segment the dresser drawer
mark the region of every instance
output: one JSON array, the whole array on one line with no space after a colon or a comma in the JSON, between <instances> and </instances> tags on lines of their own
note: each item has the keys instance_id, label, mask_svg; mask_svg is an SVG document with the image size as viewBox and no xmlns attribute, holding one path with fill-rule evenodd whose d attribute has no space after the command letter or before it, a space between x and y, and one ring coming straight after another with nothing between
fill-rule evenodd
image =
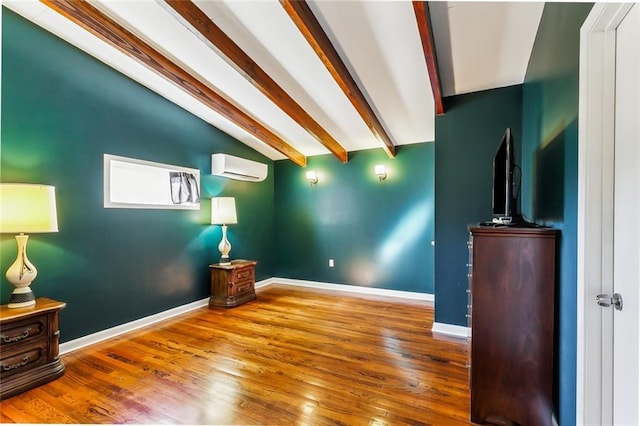
<instances>
[{"instance_id":1,"label":"dresser drawer","mask_svg":"<svg viewBox=\"0 0 640 426\"><path fill-rule=\"evenodd\" d=\"M11 351L3 352L0 361L0 377L3 381L7 378L15 374L20 374L40 365L46 364L49 360L48 354L49 352L49 344L48 340L42 340L40 341L22 345L15 348Z\"/></svg>"},{"instance_id":2,"label":"dresser drawer","mask_svg":"<svg viewBox=\"0 0 640 426\"><path fill-rule=\"evenodd\" d=\"M8 324L3 324L0 333L0 344L2 347L2 352L8 351L13 347L20 344L25 344L43 337L47 336L48 326L48 315L39 315L41 316L34 317Z\"/></svg>"}]
</instances>

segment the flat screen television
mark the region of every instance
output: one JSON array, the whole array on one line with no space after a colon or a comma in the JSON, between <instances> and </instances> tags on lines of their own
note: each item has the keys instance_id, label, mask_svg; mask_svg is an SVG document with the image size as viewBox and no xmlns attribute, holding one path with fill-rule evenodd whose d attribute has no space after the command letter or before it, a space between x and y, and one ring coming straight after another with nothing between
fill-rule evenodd
<instances>
[{"instance_id":1,"label":"flat screen television","mask_svg":"<svg viewBox=\"0 0 640 426\"><path fill-rule=\"evenodd\" d=\"M508 224L519 221L521 217L517 212L517 196L514 192L514 179L515 159L514 144L511 129L507 128L503 136L493 160L493 194L492 198L493 222Z\"/></svg>"}]
</instances>

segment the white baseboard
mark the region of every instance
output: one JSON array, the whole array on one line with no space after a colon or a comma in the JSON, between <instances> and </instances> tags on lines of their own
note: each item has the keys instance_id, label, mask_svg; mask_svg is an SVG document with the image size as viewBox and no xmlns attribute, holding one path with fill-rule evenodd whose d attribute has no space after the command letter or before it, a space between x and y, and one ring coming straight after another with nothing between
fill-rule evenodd
<instances>
[{"instance_id":1,"label":"white baseboard","mask_svg":"<svg viewBox=\"0 0 640 426\"><path fill-rule=\"evenodd\" d=\"M188 304L177 307L133 321L110 328L60 344L59 351L61 355L92 345L147 326L208 305L209 297ZM309 287L339 291L395 297L418 300L433 301L435 296L430 294L381 289L299 280L272 277L255 283L255 288L260 289L276 283L305 287Z\"/></svg>"},{"instance_id":2,"label":"white baseboard","mask_svg":"<svg viewBox=\"0 0 640 426\"><path fill-rule=\"evenodd\" d=\"M434 322L432 328L432 333L442 334L454 337L465 338L471 337L471 329L468 327L443 323Z\"/></svg>"},{"instance_id":3,"label":"white baseboard","mask_svg":"<svg viewBox=\"0 0 640 426\"><path fill-rule=\"evenodd\" d=\"M107 329L85 336L60 344L59 351L61 355L113 338L125 333L136 330L141 328L176 316L208 305L209 298L207 298L180 306L136 320Z\"/></svg>"},{"instance_id":4,"label":"white baseboard","mask_svg":"<svg viewBox=\"0 0 640 426\"><path fill-rule=\"evenodd\" d=\"M260 281L256 281L255 285L255 289L263 288L268 286L277 282L273 277L271 278L265 279Z\"/></svg>"},{"instance_id":5,"label":"white baseboard","mask_svg":"<svg viewBox=\"0 0 640 426\"><path fill-rule=\"evenodd\" d=\"M384 289L331 283L274 277L267 280L265 286L278 283L295 286L306 287L336 291L393 297L434 302L435 298L433 294Z\"/></svg>"}]
</instances>

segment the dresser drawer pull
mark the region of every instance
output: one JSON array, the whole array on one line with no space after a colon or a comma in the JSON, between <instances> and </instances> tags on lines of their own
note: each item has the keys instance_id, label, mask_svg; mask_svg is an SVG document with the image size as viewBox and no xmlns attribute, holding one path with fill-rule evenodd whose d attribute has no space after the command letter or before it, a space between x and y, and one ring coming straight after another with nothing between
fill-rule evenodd
<instances>
[{"instance_id":1,"label":"dresser drawer pull","mask_svg":"<svg viewBox=\"0 0 640 426\"><path fill-rule=\"evenodd\" d=\"M25 339L30 336L31 328L27 328L21 335L14 336L10 336L2 335L2 341L5 343L10 343L19 341Z\"/></svg>"},{"instance_id":2,"label":"dresser drawer pull","mask_svg":"<svg viewBox=\"0 0 640 426\"><path fill-rule=\"evenodd\" d=\"M18 363L11 365L2 365L2 370L5 371L10 371L21 367L26 365L30 361L30 357L28 355L24 357L20 363Z\"/></svg>"}]
</instances>

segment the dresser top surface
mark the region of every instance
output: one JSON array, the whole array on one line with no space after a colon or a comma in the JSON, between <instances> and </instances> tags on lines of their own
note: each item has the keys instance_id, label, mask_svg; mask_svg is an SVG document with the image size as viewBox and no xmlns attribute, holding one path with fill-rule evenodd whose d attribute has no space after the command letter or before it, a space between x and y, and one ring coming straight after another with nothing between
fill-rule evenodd
<instances>
[{"instance_id":1,"label":"dresser top surface","mask_svg":"<svg viewBox=\"0 0 640 426\"><path fill-rule=\"evenodd\" d=\"M250 266L254 266L258 263L256 261L246 260L241 259L231 260L230 264L225 265L219 264L215 264L209 265L210 268L225 269L230 270L243 267Z\"/></svg>"},{"instance_id":2,"label":"dresser top surface","mask_svg":"<svg viewBox=\"0 0 640 426\"><path fill-rule=\"evenodd\" d=\"M9 308L5 305L0 305L0 321L4 321L21 318L25 318L29 316L41 314L50 311L54 311L62 309L66 307L66 303L46 298L37 298L35 306L20 308Z\"/></svg>"},{"instance_id":3,"label":"dresser top surface","mask_svg":"<svg viewBox=\"0 0 640 426\"><path fill-rule=\"evenodd\" d=\"M508 236L553 237L559 233L559 230L546 227L528 227L506 226L482 226L472 225L467 228L474 235Z\"/></svg>"}]
</instances>

